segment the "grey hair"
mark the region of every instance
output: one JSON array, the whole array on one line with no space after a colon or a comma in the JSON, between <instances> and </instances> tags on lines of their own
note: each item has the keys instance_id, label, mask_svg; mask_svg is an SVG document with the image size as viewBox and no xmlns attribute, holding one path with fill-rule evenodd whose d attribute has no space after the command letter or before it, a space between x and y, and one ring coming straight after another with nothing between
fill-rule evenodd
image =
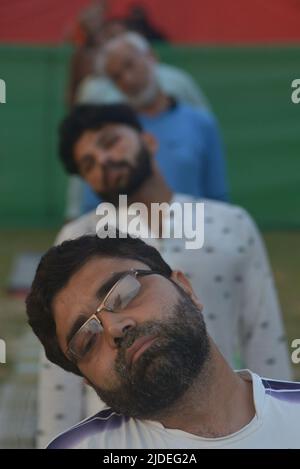
<instances>
[{"instance_id":1,"label":"grey hair","mask_svg":"<svg viewBox=\"0 0 300 469\"><path fill-rule=\"evenodd\" d=\"M146 54L151 51L151 47L148 41L141 35L135 32L130 31L121 34L107 41L104 45L98 58L96 67L98 72L105 73L105 66L107 57L109 53L116 48L121 44L127 44L135 48L139 53Z\"/></svg>"}]
</instances>

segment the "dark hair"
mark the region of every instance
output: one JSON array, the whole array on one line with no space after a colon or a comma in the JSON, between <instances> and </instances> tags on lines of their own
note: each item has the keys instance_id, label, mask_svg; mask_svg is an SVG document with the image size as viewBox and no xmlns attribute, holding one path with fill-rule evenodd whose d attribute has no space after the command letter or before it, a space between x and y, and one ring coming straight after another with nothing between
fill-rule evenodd
<instances>
[{"instance_id":1,"label":"dark hair","mask_svg":"<svg viewBox=\"0 0 300 469\"><path fill-rule=\"evenodd\" d=\"M60 348L57 338L56 329L52 307L54 297L67 283L72 276L85 264L93 258L106 256L127 259L139 260L154 270L169 278L172 272L171 268L162 258L158 251L137 238L108 238L102 239L94 235L86 235L73 240L69 240L51 248L45 253L40 262L28 296L26 302L28 321L34 332L44 347L47 358L54 363L66 370L81 375L80 371L72 361L68 360Z\"/></svg>"},{"instance_id":2,"label":"dark hair","mask_svg":"<svg viewBox=\"0 0 300 469\"><path fill-rule=\"evenodd\" d=\"M68 116L62 122L59 128L59 156L67 172L71 174L77 174L78 170L74 160L73 151L74 146L84 132L91 130L98 130L105 125L114 123L127 125L135 129L139 132L143 131L135 112L131 107L125 104L112 104L110 105L81 105L75 106Z\"/></svg>"}]
</instances>

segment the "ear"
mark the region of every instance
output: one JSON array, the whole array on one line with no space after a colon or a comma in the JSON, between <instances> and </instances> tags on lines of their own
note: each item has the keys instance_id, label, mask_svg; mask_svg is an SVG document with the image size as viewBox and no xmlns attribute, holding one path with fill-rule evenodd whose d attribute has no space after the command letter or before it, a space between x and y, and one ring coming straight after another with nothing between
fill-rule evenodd
<instances>
[{"instance_id":1,"label":"ear","mask_svg":"<svg viewBox=\"0 0 300 469\"><path fill-rule=\"evenodd\" d=\"M143 132L141 136L142 140L153 157L155 155L158 149L158 143L156 139L152 134L147 132Z\"/></svg>"},{"instance_id":2,"label":"ear","mask_svg":"<svg viewBox=\"0 0 300 469\"><path fill-rule=\"evenodd\" d=\"M178 285L189 295L192 300L198 307L201 311L203 310L203 306L202 304L197 297L190 282L186 276L184 275L182 271L178 270L174 270L171 275L171 279Z\"/></svg>"}]
</instances>

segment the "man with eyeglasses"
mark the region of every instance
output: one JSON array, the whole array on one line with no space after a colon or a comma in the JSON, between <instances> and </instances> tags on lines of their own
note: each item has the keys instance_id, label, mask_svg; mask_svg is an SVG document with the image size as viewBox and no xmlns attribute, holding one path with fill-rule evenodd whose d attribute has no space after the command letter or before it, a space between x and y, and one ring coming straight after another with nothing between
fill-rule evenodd
<instances>
[{"instance_id":1,"label":"man with eyeglasses","mask_svg":"<svg viewBox=\"0 0 300 469\"><path fill-rule=\"evenodd\" d=\"M179 204L204 202L204 246L200 249L185 249L185 239L149 238L145 241L156 247L172 268L182 270L190 280L194 290L205 306L203 312L209 333L231 366L236 367L244 366L261 375L279 379L291 379L291 370L280 309L268 260L261 236L247 212L239 207L215 201L194 198L185 194L173 193L163 178L156 164L155 154L156 142L153 136L143 130L134 112L127 105L85 106L76 107L65 119L60 129L60 156L66 170L71 173L77 172L105 200L113 203L122 217L127 215L118 205L118 194L127 194L129 204L142 201L149 209L153 203ZM38 447L44 447L54 435L77 423L83 418L96 412L100 405L92 389L84 385L81 379L65 372L43 358L40 365L38 396ZM95 234L99 216L93 211L64 226L57 237L56 244L86 234ZM172 224L176 226L177 221L174 217ZM240 363L236 360L237 353Z\"/></svg>"},{"instance_id":2,"label":"man with eyeglasses","mask_svg":"<svg viewBox=\"0 0 300 469\"><path fill-rule=\"evenodd\" d=\"M49 359L66 370L84 377L108 407L55 438L48 448L100 448L104 449L129 448L300 448L299 431L300 407L300 383L283 382L262 378L248 370L234 372L224 358L207 332L202 313L202 306L187 278L179 271L173 271L156 250L139 239L127 238L101 239L96 236L84 236L50 249L41 260L27 300L27 313L31 327L42 343Z\"/></svg>"}]
</instances>

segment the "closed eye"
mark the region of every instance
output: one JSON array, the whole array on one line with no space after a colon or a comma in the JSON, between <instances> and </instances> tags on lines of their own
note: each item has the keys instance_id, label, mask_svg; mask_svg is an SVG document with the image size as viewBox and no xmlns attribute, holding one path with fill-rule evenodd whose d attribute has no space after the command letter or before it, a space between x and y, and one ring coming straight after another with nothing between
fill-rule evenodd
<instances>
[{"instance_id":1,"label":"closed eye","mask_svg":"<svg viewBox=\"0 0 300 469\"><path fill-rule=\"evenodd\" d=\"M83 356L85 356L90 352L97 340L98 335L92 335L87 341L83 348Z\"/></svg>"},{"instance_id":2,"label":"closed eye","mask_svg":"<svg viewBox=\"0 0 300 469\"><path fill-rule=\"evenodd\" d=\"M93 157L89 155L89 156L84 157L84 158L81 162L79 168L81 174L86 174L93 169L94 165L95 165L95 161Z\"/></svg>"}]
</instances>

